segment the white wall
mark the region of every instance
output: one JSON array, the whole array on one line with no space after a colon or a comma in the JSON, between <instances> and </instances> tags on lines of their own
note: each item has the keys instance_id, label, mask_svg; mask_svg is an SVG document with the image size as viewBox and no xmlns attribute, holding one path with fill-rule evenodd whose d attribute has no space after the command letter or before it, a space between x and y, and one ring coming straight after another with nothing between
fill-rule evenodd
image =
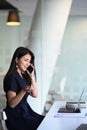
<instances>
[{"instance_id":1,"label":"white wall","mask_svg":"<svg viewBox=\"0 0 87 130\"><path fill-rule=\"evenodd\" d=\"M31 24L32 17L25 16L21 16L21 21L22 25L18 27L9 27L5 25L6 21L6 17L7 19L6 15L0 15L0 109L3 109L5 105L5 97L2 95L4 95L3 88L3 81L4 75L7 71L11 61L11 59L15 49L19 46L26 46L27 42L27 38L29 33L29 29ZM26 18L26 22L25 20Z\"/></svg>"},{"instance_id":2,"label":"white wall","mask_svg":"<svg viewBox=\"0 0 87 130\"><path fill-rule=\"evenodd\" d=\"M14 51L18 46L25 45L27 44L27 39L29 32L29 31L31 24L32 17L25 16L21 16L21 26L15 27L17 26L12 27L14 26L10 27L12 26L6 26L6 23L7 17L3 15L1 15L0 18L0 58L2 62L0 64L0 73L2 72L6 72L9 66L11 59L12 56Z\"/></svg>"},{"instance_id":3,"label":"white wall","mask_svg":"<svg viewBox=\"0 0 87 130\"><path fill-rule=\"evenodd\" d=\"M67 1L61 0L49 0L51 1L45 0L39 0L38 3L38 4L32 26L29 36L29 48L30 48L34 51L36 58L36 59L37 77L39 89L39 94L40 92L38 99L37 98L38 102L34 102L32 98L30 102L32 106L32 101L33 103L33 107L35 110L40 112L44 110L43 109L47 96L53 73L55 64L56 63L57 55L58 55L61 44L62 39L66 24L70 9L72 0L65 0ZM36 105L38 106L36 110Z\"/></svg>"}]
</instances>

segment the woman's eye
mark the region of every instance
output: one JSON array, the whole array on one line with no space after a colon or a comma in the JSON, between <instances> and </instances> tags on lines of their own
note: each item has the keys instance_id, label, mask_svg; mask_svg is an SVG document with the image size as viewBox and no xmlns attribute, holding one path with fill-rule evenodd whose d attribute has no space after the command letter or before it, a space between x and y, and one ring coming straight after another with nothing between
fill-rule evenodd
<instances>
[{"instance_id":1,"label":"woman's eye","mask_svg":"<svg viewBox=\"0 0 87 130\"><path fill-rule=\"evenodd\" d=\"M23 59L26 61L28 61L28 59Z\"/></svg>"}]
</instances>

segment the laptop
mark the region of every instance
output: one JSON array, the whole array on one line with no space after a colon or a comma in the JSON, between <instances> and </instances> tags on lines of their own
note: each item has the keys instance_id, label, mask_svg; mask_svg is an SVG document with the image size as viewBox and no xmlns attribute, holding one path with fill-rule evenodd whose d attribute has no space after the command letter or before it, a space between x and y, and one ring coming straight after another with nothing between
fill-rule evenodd
<instances>
[{"instance_id":1,"label":"laptop","mask_svg":"<svg viewBox=\"0 0 87 130\"><path fill-rule=\"evenodd\" d=\"M85 102L81 102L81 99L84 92L84 89L83 89L79 98L78 102L66 102L66 106L59 108L58 112L61 113L80 113L81 112L80 109L80 104L85 104ZM76 104L77 107L75 107Z\"/></svg>"}]
</instances>

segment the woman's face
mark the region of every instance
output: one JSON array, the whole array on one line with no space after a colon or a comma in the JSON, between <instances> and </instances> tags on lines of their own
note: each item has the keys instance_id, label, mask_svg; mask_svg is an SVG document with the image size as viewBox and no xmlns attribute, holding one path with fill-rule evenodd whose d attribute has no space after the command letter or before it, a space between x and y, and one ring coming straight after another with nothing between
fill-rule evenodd
<instances>
[{"instance_id":1,"label":"woman's face","mask_svg":"<svg viewBox=\"0 0 87 130\"><path fill-rule=\"evenodd\" d=\"M17 65L20 72L25 71L26 71L30 64L31 59L31 55L27 54L22 57L18 59L17 57L16 61Z\"/></svg>"}]
</instances>

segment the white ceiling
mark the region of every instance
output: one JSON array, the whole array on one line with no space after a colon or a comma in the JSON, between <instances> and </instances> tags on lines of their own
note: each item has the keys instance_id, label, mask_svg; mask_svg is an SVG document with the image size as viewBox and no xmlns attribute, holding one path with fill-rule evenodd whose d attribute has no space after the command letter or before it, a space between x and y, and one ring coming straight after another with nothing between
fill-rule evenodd
<instances>
[{"instance_id":1,"label":"white ceiling","mask_svg":"<svg viewBox=\"0 0 87 130\"><path fill-rule=\"evenodd\" d=\"M16 7L21 11L21 14L23 14L27 15L32 16L35 10L37 3L38 0L7 0L7 1Z\"/></svg>"},{"instance_id":2,"label":"white ceiling","mask_svg":"<svg viewBox=\"0 0 87 130\"><path fill-rule=\"evenodd\" d=\"M87 15L87 0L73 0L72 4L71 9L70 15Z\"/></svg>"},{"instance_id":3,"label":"white ceiling","mask_svg":"<svg viewBox=\"0 0 87 130\"><path fill-rule=\"evenodd\" d=\"M35 10L37 3L38 0L6 0L16 7L21 11L22 11L21 14L25 14L31 16L32 16ZM87 0L73 0L71 9L70 14L71 15L87 15Z\"/></svg>"}]
</instances>

